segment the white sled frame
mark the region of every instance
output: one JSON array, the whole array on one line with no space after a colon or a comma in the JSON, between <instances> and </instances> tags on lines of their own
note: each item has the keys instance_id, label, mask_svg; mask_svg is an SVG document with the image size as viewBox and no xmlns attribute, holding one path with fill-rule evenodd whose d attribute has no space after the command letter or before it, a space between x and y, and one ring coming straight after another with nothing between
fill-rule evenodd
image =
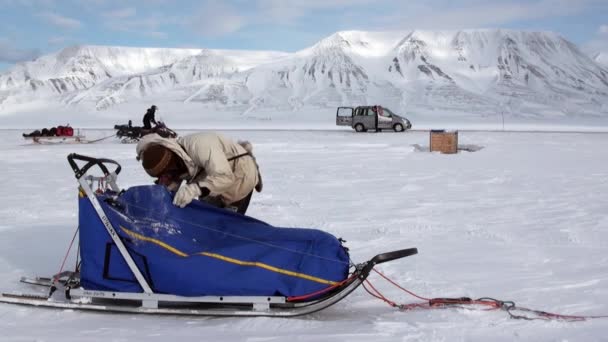
<instances>
[{"instance_id":1,"label":"white sled frame","mask_svg":"<svg viewBox=\"0 0 608 342\"><path fill-rule=\"evenodd\" d=\"M151 288L141 272L138 268L119 236L107 217L94 193L90 183L92 183L97 180L101 180L101 177L96 177L91 176L87 177L82 177L78 178L78 181L82 190L84 191L99 217L106 230L117 247L120 253L146 295L153 293ZM116 183L117 174L113 173L108 176L104 177L106 181L108 181L113 190L117 191L118 187ZM87 179L91 181L87 184Z\"/></svg>"},{"instance_id":2,"label":"white sled frame","mask_svg":"<svg viewBox=\"0 0 608 342\"><path fill-rule=\"evenodd\" d=\"M71 289L60 284L56 287L52 286L53 294L49 297L37 295L18 294L0 294L0 303L7 303L32 306L52 308L82 310L102 312L112 312L146 314L200 316L239 316L294 317L308 314L322 310L338 302L350 294L364 281L365 277L361 276L355 278L340 291L332 295L314 301L291 303L274 302L274 300L282 301L283 297L249 297L245 296L219 297L208 296L202 297L187 297L157 294L151 294L150 297L157 301L158 307L147 306L141 298L130 300L129 296L144 296L144 294L118 292L88 291L81 288ZM120 294L123 298L114 298L113 294Z\"/></svg>"}]
</instances>

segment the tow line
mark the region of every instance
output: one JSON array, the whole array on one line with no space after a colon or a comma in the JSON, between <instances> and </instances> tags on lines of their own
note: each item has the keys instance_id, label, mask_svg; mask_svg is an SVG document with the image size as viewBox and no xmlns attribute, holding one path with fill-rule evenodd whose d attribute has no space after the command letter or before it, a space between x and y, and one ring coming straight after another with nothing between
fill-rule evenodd
<instances>
[{"instance_id":1,"label":"tow line","mask_svg":"<svg viewBox=\"0 0 608 342\"><path fill-rule=\"evenodd\" d=\"M420 296L409 290L404 288L374 268L372 270L394 286L414 297L422 300L422 302L405 304L399 304L389 299L382 294L367 279L362 285L365 290L372 296L383 301L392 307L397 308L402 311L408 311L422 309L464 308L464 309L489 311L494 310L502 310L508 313L510 318L514 319L533 320L555 320L572 322L603 318L608 318L608 315L569 315L554 313L517 306L514 301L504 301L488 297L482 297L477 299L473 299L468 297L450 298L427 298Z\"/></svg>"}]
</instances>

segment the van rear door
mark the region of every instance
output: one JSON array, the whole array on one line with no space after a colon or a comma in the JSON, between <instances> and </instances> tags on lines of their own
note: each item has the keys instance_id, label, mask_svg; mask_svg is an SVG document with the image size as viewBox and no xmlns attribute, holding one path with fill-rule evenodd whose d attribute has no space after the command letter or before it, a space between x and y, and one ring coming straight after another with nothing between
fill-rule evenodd
<instances>
[{"instance_id":1,"label":"van rear door","mask_svg":"<svg viewBox=\"0 0 608 342\"><path fill-rule=\"evenodd\" d=\"M352 126L354 108L350 107L338 107L336 115L336 125L343 126Z\"/></svg>"}]
</instances>

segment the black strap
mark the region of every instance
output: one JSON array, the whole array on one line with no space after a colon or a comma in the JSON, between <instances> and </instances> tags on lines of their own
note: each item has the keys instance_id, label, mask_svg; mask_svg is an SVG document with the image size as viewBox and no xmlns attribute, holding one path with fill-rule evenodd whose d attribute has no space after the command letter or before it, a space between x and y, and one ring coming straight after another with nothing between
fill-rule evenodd
<instances>
[{"instance_id":1,"label":"black strap","mask_svg":"<svg viewBox=\"0 0 608 342\"><path fill-rule=\"evenodd\" d=\"M248 152L229 158L228 160L229 162L247 155L251 156L255 164L258 176L258 182L255 187L255 188L257 192L261 192L262 190L262 182L261 173L260 173L256 158L249 152Z\"/></svg>"},{"instance_id":2,"label":"black strap","mask_svg":"<svg viewBox=\"0 0 608 342\"><path fill-rule=\"evenodd\" d=\"M250 152L246 152L232 157L227 159L229 162L237 159L251 154ZM188 184L192 183L200 174L203 170L201 170L191 178L188 182Z\"/></svg>"},{"instance_id":3,"label":"black strap","mask_svg":"<svg viewBox=\"0 0 608 342\"><path fill-rule=\"evenodd\" d=\"M245 152L247 153L240 154L232 157L228 159L228 161L232 161L239 158L249 155L251 155L251 153L249 152Z\"/></svg>"}]
</instances>

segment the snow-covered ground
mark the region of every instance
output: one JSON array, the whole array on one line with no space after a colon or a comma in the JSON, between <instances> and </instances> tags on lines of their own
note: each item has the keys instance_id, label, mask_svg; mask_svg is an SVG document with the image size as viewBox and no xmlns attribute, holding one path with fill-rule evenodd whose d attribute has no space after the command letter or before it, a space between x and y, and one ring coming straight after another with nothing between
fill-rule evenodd
<instances>
[{"instance_id":1,"label":"snow-covered ground","mask_svg":"<svg viewBox=\"0 0 608 342\"><path fill-rule=\"evenodd\" d=\"M103 111L95 111L82 106L66 106L43 102L44 110L29 109L12 113L0 111L0 129L19 129L25 131L69 124L74 128L97 129L111 129L116 124L126 124L130 119L135 126L142 126L142 118L148 108L153 104L157 105L156 119L165 122L168 127L175 129L199 129L220 130L224 129L291 130L336 130L336 115L337 107L330 106L307 107L296 111L269 109L250 112L230 111L217 107L211 107L173 102L156 101L152 102L134 101L130 103L123 103ZM401 111L389 106L395 113L410 119L414 130L445 129L528 131L561 131L608 132L608 115L603 115L599 112L592 116L584 115L569 116L558 113L548 113L544 116L515 113L507 105L503 111L486 113L482 115L454 110L428 110L417 108L409 108Z\"/></svg>"},{"instance_id":2,"label":"snow-covered ground","mask_svg":"<svg viewBox=\"0 0 608 342\"><path fill-rule=\"evenodd\" d=\"M608 133L459 132L460 144L484 147L478 151L447 155L424 152L429 140L428 132L358 134L348 130L286 131L274 130L225 130L225 135L252 141L265 181L264 193L254 195L248 214L278 226L320 228L346 240L354 261L361 262L380 252L417 246L420 254L383 265L378 268L407 289L426 297L486 296L515 301L518 305L552 312L580 315L608 315ZM0 305L0 341L286 341L606 341L608 319L577 322L510 320L505 312L455 309L401 312L372 297L360 288L344 301L324 311L300 318L208 318L154 317L89 313ZM118 183L125 187L151 182L135 159L135 145L121 144L111 139L91 145L25 145L18 130L0 130L0 291L22 290L18 280L21 275L49 275L57 272L77 224L77 184L65 158L71 152L115 159L124 166ZM374 275L370 281L389 298L403 304L417 301ZM113 134L109 131L87 131L90 138Z\"/></svg>"}]
</instances>

